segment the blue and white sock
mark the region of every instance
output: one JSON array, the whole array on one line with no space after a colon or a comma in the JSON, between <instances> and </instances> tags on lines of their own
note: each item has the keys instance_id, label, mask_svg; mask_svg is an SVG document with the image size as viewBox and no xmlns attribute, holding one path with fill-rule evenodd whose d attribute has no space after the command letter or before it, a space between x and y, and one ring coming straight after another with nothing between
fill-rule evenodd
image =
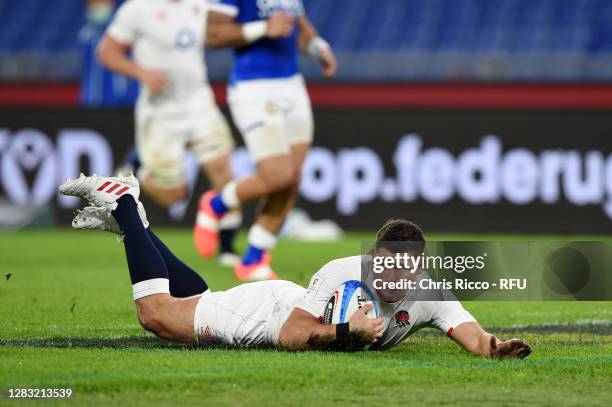
<instances>
[{"instance_id":1,"label":"blue and white sock","mask_svg":"<svg viewBox=\"0 0 612 407\"><path fill-rule=\"evenodd\" d=\"M237 181L231 181L224 186L221 192L214 197L211 201L211 205L214 211L217 215L222 216L231 210L240 207L240 202L238 199L236 190L237 186Z\"/></svg>"},{"instance_id":2,"label":"blue and white sock","mask_svg":"<svg viewBox=\"0 0 612 407\"><path fill-rule=\"evenodd\" d=\"M271 250L275 245L277 240L276 236L259 225L255 224L250 229L248 237L248 246L242 261L243 265L250 265L261 261L265 252Z\"/></svg>"}]
</instances>

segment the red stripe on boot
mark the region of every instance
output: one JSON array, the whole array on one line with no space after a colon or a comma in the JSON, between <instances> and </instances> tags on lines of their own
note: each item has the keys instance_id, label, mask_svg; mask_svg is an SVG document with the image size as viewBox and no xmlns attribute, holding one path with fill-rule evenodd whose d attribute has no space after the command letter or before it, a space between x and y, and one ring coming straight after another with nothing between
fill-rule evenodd
<instances>
[{"instance_id":1,"label":"red stripe on boot","mask_svg":"<svg viewBox=\"0 0 612 407\"><path fill-rule=\"evenodd\" d=\"M106 188L109 184L112 184L110 183L112 182L108 181L104 183L97 189L97 191L101 191Z\"/></svg>"},{"instance_id":2,"label":"red stripe on boot","mask_svg":"<svg viewBox=\"0 0 612 407\"><path fill-rule=\"evenodd\" d=\"M123 193L129 189L129 188L130 187L126 186L124 187L118 191L117 190L116 195L118 195L118 196L123 194Z\"/></svg>"},{"instance_id":3,"label":"red stripe on boot","mask_svg":"<svg viewBox=\"0 0 612 407\"><path fill-rule=\"evenodd\" d=\"M115 184L105 192L110 193L111 193L121 185L117 183Z\"/></svg>"}]
</instances>

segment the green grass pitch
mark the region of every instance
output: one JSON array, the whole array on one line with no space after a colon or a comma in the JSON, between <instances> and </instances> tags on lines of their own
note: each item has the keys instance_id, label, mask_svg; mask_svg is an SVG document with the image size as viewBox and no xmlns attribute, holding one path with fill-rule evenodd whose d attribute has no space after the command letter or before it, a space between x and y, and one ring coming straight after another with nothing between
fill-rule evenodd
<instances>
[{"instance_id":1,"label":"green grass pitch","mask_svg":"<svg viewBox=\"0 0 612 407\"><path fill-rule=\"evenodd\" d=\"M219 350L191 349L166 343L143 331L136 320L122 247L110 234L54 230L0 234L0 387L71 387L75 389L74 399L62 401L66 405L176 405L221 406L367 404L380 405L551 405L612 405L612 302L573 303L569 302L474 302L464 304L486 328L502 337L523 337L533 345L534 353L525 361L494 361L474 357L462 351L446 337L431 330L424 330L409 338L403 345L386 352L334 353L311 352L297 353L257 350ZM350 234L343 242L319 244L282 241L275 252L273 264L283 278L306 284L313 273L328 260L359 253L361 239L372 239L368 234ZM229 270L199 259L192 245L190 232L181 230L162 230L159 234L176 254L201 273L213 289L226 289L236 284ZM4 398L0 405L56 405L54 401L10 401Z\"/></svg>"}]
</instances>

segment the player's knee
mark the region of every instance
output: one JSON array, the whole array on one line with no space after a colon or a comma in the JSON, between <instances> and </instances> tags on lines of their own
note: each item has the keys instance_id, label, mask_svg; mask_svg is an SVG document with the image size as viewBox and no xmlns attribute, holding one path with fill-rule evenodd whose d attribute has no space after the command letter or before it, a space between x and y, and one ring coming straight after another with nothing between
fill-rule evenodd
<instances>
[{"instance_id":1,"label":"player's knee","mask_svg":"<svg viewBox=\"0 0 612 407\"><path fill-rule=\"evenodd\" d=\"M233 173L230 166L229 157L222 157L222 158L212 161L203 165L204 170L208 177L210 181L212 189L216 191L221 191L222 187L233 179Z\"/></svg>"},{"instance_id":2,"label":"player's knee","mask_svg":"<svg viewBox=\"0 0 612 407\"><path fill-rule=\"evenodd\" d=\"M173 203L180 201L186 198L188 194L188 189L186 185L182 185L182 186L175 188L172 189L169 195L172 202Z\"/></svg>"},{"instance_id":3,"label":"player's knee","mask_svg":"<svg viewBox=\"0 0 612 407\"><path fill-rule=\"evenodd\" d=\"M162 176L162 172L159 171L155 173L147 172L144 179L143 186L144 189L150 197L154 199L157 204L163 207L168 207L186 198L188 194L188 189L180 174L171 177L169 176Z\"/></svg>"},{"instance_id":4,"label":"player's knee","mask_svg":"<svg viewBox=\"0 0 612 407\"><path fill-rule=\"evenodd\" d=\"M231 170L227 169L224 169L217 172L213 175L209 176L211 187L214 191L221 191L223 187L233 179L233 175Z\"/></svg>"},{"instance_id":5,"label":"player's knee","mask_svg":"<svg viewBox=\"0 0 612 407\"><path fill-rule=\"evenodd\" d=\"M163 313L164 307L160 305L144 306L137 306L138 314L138 319L141 326L146 330L162 338L169 338L169 332Z\"/></svg>"},{"instance_id":6,"label":"player's knee","mask_svg":"<svg viewBox=\"0 0 612 407\"><path fill-rule=\"evenodd\" d=\"M138 307L138 319L141 326L146 330L158 335L162 331L163 325L160 317L158 312L151 307Z\"/></svg>"}]
</instances>

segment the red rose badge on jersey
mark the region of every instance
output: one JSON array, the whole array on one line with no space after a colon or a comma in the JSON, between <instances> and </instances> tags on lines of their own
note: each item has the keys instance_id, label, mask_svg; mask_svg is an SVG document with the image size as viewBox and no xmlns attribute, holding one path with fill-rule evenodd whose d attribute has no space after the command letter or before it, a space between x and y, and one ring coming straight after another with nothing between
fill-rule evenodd
<instances>
[{"instance_id":1,"label":"red rose badge on jersey","mask_svg":"<svg viewBox=\"0 0 612 407\"><path fill-rule=\"evenodd\" d=\"M403 328L409 325L411 325L410 324L409 320L410 316L408 312L404 310L403 310L396 312L394 316L395 321L395 325L393 326Z\"/></svg>"}]
</instances>

